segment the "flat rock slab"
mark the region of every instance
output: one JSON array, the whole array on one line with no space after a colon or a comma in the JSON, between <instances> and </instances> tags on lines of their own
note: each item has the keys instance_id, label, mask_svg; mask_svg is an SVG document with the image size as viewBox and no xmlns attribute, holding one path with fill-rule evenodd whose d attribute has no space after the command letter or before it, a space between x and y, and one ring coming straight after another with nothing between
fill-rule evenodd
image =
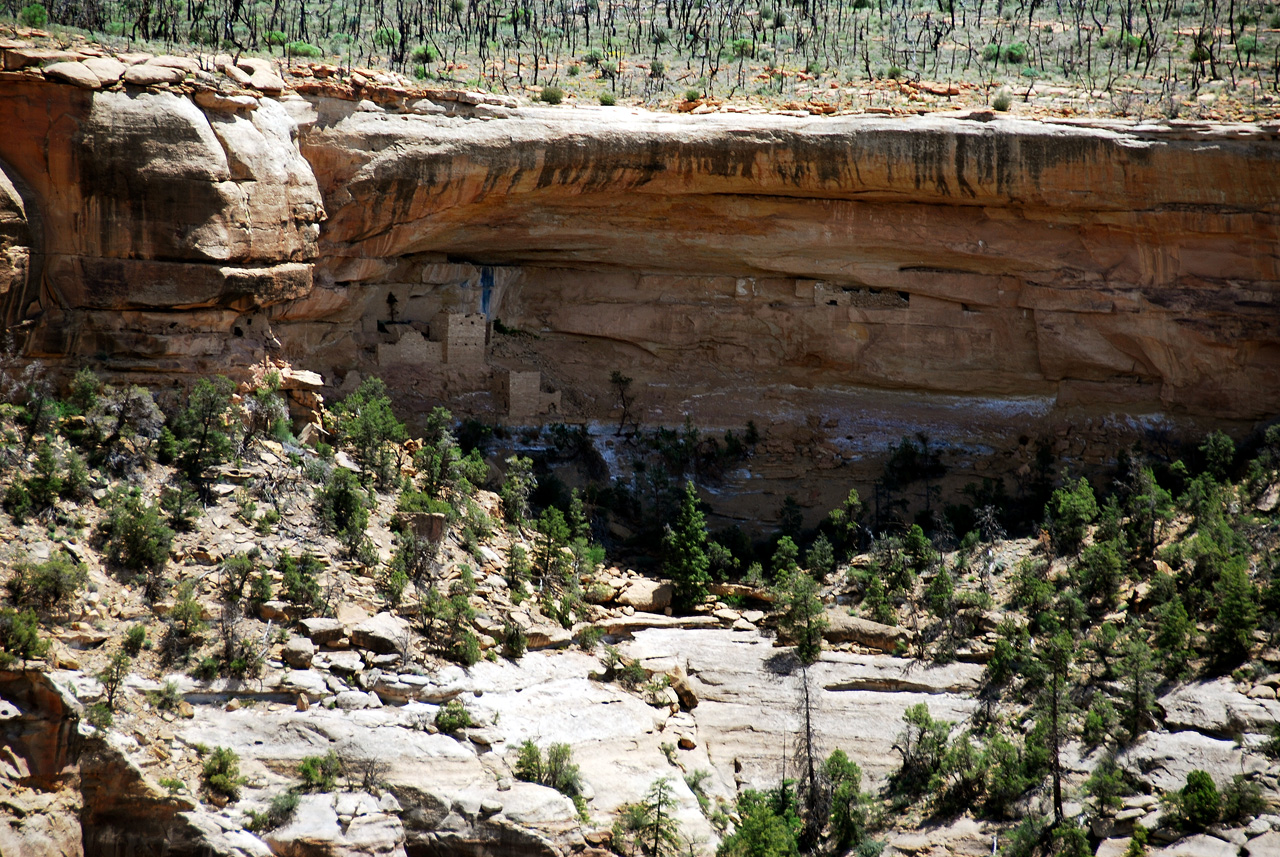
<instances>
[{"instance_id":1,"label":"flat rock slab","mask_svg":"<svg viewBox=\"0 0 1280 857\"><path fill-rule=\"evenodd\" d=\"M1163 857L1237 857L1239 849L1236 845L1206 834L1200 834L1186 837L1165 848L1152 851L1153 855L1163 855Z\"/></svg>"},{"instance_id":2,"label":"flat rock slab","mask_svg":"<svg viewBox=\"0 0 1280 857\"><path fill-rule=\"evenodd\" d=\"M88 66L81 62L59 62L48 66L43 69L44 74L48 77L86 89L100 89L103 85L101 80Z\"/></svg>"},{"instance_id":3,"label":"flat rock slab","mask_svg":"<svg viewBox=\"0 0 1280 857\"><path fill-rule=\"evenodd\" d=\"M886 844L885 854L921 855L919 857L987 857L991 852L994 837L982 823L968 818L962 818L947 826L929 827L907 833L890 836Z\"/></svg>"},{"instance_id":4,"label":"flat rock slab","mask_svg":"<svg viewBox=\"0 0 1280 857\"><path fill-rule=\"evenodd\" d=\"M143 64L130 66L125 72L123 78L126 83L138 86L148 86L166 83L172 84L181 82L187 74L181 69Z\"/></svg>"},{"instance_id":5,"label":"flat rock slab","mask_svg":"<svg viewBox=\"0 0 1280 857\"><path fill-rule=\"evenodd\" d=\"M819 666L824 689L831 691L864 690L891 692L909 691L927 693L970 693L979 689L985 669L982 665L958 662L942 665L917 660L876 655L861 655L838 652L823 652Z\"/></svg>"},{"instance_id":6,"label":"flat rock slab","mask_svg":"<svg viewBox=\"0 0 1280 857\"><path fill-rule=\"evenodd\" d=\"M127 68L125 64L116 59L109 57L91 57L83 60L83 64L96 75L104 86L109 86L120 80L123 76Z\"/></svg>"},{"instance_id":7,"label":"flat rock slab","mask_svg":"<svg viewBox=\"0 0 1280 857\"><path fill-rule=\"evenodd\" d=\"M1184 786L1187 774L1196 769L1207 771L1217 783L1229 782L1235 774L1266 771L1266 761L1256 756L1244 757L1239 747L1232 741L1213 738L1197 732L1182 731L1171 733L1147 733L1135 744L1118 755L1117 763L1139 782L1148 784L1166 792L1176 791Z\"/></svg>"},{"instance_id":8,"label":"flat rock slab","mask_svg":"<svg viewBox=\"0 0 1280 857\"><path fill-rule=\"evenodd\" d=\"M1228 738L1242 732L1265 733L1280 719L1280 703L1274 699L1252 698L1239 691L1230 677L1187 684L1158 700L1159 707L1164 711L1166 727L1172 730L1194 730L1218 737Z\"/></svg>"},{"instance_id":9,"label":"flat rock slab","mask_svg":"<svg viewBox=\"0 0 1280 857\"><path fill-rule=\"evenodd\" d=\"M775 785L784 747L788 747L799 725L796 703L800 674L792 650L775 647L770 640L725 629L696 630L653 628L636 632L634 639L624 645L625 654L644 660L671 659L684 670L699 703L694 713L699 744L705 747L723 781L760 788ZM925 702L933 716L956 722L966 719L977 706L966 694L947 691L954 685L967 686L973 677L964 673L971 665L955 665L960 672L935 671L913 661L882 656L852 656L829 653L809 670L817 712L818 740L825 749L843 749L862 766L868 787L876 786L898 766L899 759L892 747L903 728L902 715L910 705ZM916 687L929 687L929 693L910 689L890 694L873 690L829 690L865 679L886 685L906 674Z\"/></svg>"},{"instance_id":10,"label":"flat rock slab","mask_svg":"<svg viewBox=\"0 0 1280 857\"><path fill-rule=\"evenodd\" d=\"M345 630L341 621L331 618L317 618L302 619L300 624L307 637L316 645L323 645L336 642L345 635Z\"/></svg>"},{"instance_id":11,"label":"flat rock slab","mask_svg":"<svg viewBox=\"0 0 1280 857\"><path fill-rule=\"evenodd\" d=\"M354 626L350 633L352 646L382 654L389 654L401 651L412 642L413 636L408 622L392 614L383 612L376 615Z\"/></svg>"},{"instance_id":12,"label":"flat rock slab","mask_svg":"<svg viewBox=\"0 0 1280 857\"><path fill-rule=\"evenodd\" d=\"M1280 832L1273 830L1255 838L1246 843L1244 849L1248 857L1280 857Z\"/></svg>"},{"instance_id":13,"label":"flat rock slab","mask_svg":"<svg viewBox=\"0 0 1280 857\"><path fill-rule=\"evenodd\" d=\"M907 629L886 625L863 618L850 615L847 609L827 609L825 614L827 623L823 636L828 642L835 643L851 642L885 652L895 652L899 646L910 642L912 635Z\"/></svg>"}]
</instances>

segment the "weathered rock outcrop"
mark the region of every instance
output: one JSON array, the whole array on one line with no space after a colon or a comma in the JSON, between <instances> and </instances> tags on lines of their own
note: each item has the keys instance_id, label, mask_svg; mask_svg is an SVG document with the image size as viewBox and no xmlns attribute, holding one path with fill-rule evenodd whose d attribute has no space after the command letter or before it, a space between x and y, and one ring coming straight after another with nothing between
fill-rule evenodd
<instances>
[{"instance_id":1,"label":"weathered rock outcrop","mask_svg":"<svg viewBox=\"0 0 1280 857\"><path fill-rule=\"evenodd\" d=\"M0 780L4 786L4 812L0 813L0 853L18 855L65 855L69 857L95 857L128 853L153 853L162 845L165 854L246 857L235 841L200 813L193 799L164 794L127 754L132 740L115 734L92 733L88 738L80 727L81 705L69 690L43 672L30 669L0 671Z\"/></svg>"},{"instance_id":2,"label":"weathered rock outcrop","mask_svg":"<svg viewBox=\"0 0 1280 857\"><path fill-rule=\"evenodd\" d=\"M323 207L310 169L295 147L296 127L282 103L266 98L239 112L202 110L185 94L171 91L91 90L25 79L0 86L0 114L9 130L0 146L1 167L21 201L29 234L27 276L20 275L21 241L14 237L15 205L0 202L1 250L11 259L0 282L8 284L7 322L30 322L26 350L35 356L110 355L109 367L149 372L204 371L250 362L275 342L261 307L308 293Z\"/></svg>"},{"instance_id":3,"label":"weathered rock outcrop","mask_svg":"<svg viewBox=\"0 0 1280 857\"><path fill-rule=\"evenodd\" d=\"M0 763L6 776L24 784L48 789L54 787L78 756L80 742L76 729L79 719L81 706L74 698L37 670L0 670L0 740Z\"/></svg>"},{"instance_id":4,"label":"weathered rock outcrop","mask_svg":"<svg viewBox=\"0 0 1280 857\"><path fill-rule=\"evenodd\" d=\"M660 375L689 398L766 388L827 390L861 386L980 395L1056 397L1057 402L1250 419L1271 415L1280 401L1279 144L1271 127L1032 122L976 115L912 117L667 116L619 110L558 110L462 104L424 114L406 100L335 98L322 81L300 85L306 97L122 81L98 90L54 81L50 74L0 86L0 113L13 131L0 140L0 279L10 324L28 319L30 354L110 356L109 368L160 371L226 369L280 345L339 375L392 360L404 385L430 398L487 385L474 367L441 357L449 343L427 329L438 312L478 313L543 335L497 357L537 368L570 393L562 407L592 417L612 405L600 366L626 365L642 380ZM241 66L237 79L269 71ZM186 70L149 61L143 68Z\"/></svg>"},{"instance_id":5,"label":"weathered rock outcrop","mask_svg":"<svg viewBox=\"0 0 1280 857\"><path fill-rule=\"evenodd\" d=\"M332 217L322 236L315 315L375 282L396 297L402 319L425 282L463 288L459 300L529 330L574 340L554 355L564 376L616 362L697 387L774 382L807 386L861 385L978 394L1056 394L1062 402L1114 403L1249 418L1266 415L1280 399L1277 227L1280 153L1274 129L1057 124L933 116L908 119L660 116L616 111L523 110L509 120L484 122L325 110L302 140ZM473 262L474 270L439 266L444 259ZM288 311L304 318L306 301Z\"/></svg>"}]
</instances>

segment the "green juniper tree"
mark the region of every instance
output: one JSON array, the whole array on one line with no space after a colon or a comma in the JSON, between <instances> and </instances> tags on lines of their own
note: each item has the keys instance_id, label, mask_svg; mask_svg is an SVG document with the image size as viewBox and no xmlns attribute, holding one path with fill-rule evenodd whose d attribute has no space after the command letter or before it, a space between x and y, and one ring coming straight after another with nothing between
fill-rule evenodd
<instances>
[{"instance_id":1,"label":"green juniper tree","mask_svg":"<svg viewBox=\"0 0 1280 857\"><path fill-rule=\"evenodd\" d=\"M414 454L414 465L417 470L422 490L433 498L441 498L461 480L461 454L456 440L449 427L452 420L452 413L441 407L435 407L428 416L423 431L423 446Z\"/></svg>"},{"instance_id":2,"label":"green juniper tree","mask_svg":"<svg viewBox=\"0 0 1280 857\"><path fill-rule=\"evenodd\" d=\"M1092 487L1086 478L1081 477L1076 481L1054 491L1046 508L1050 532L1054 548L1059 555L1077 554L1088 527L1096 518L1099 510Z\"/></svg>"},{"instance_id":3,"label":"green juniper tree","mask_svg":"<svg viewBox=\"0 0 1280 857\"><path fill-rule=\"evenodd\" d=\"M686 611L704 602L707 596L707 588L711 581L705 518L700 508L696 489L692 481L687 481L682 499L674 521L666 528L662 541L663 573L674 582L674 605L678 610Z\"/></svg>"},{"instance_id":4,"label":"green juniper tree","mask_svg":"<svg viewBox=\"0 0 1280 857\"><path fill-rule=\"evenodd\" d=\"M1119 669L1124 689L1123 718L1129 741L1134 742L1147 729L1154 703L1155 676L1151 648L1140 636L1132 635L1125 643Z\"/></svg>"},{"instance_id":5,"label":"green juniper tree","mask_svg":"<svg viewBox=\"0 0 1280 857\"><path fill-rule=\"evenodd\" d=\"M362 381L357 390L335 405L332 411L335 420L334 433L339 444L351 450L354 458L361 468L361 479L365 484L374 479L381 485L388 485L394 474L395 455L388 445L405 440L405 427L395 417L385 383L380 378L372 377Z\"/></svg>"},{"instance_id":6,"label":"green juniper tree","mask_svg":"<svg viewBox=\"0 0 1280 857\"><path fill-rule=\"evenodd\" d=\"M834 548L837 556L841 561L845 560L856 550L860 543L860 529L859 520L862 510L862 503L856 489L850 489L844 503L829 513L827 519L827 524L833 535Z\"/></svg>"},{"instance_id":7,"label":"green juniper tree","mask_svg":"<svg viewBox=\"0 0 1280 857\"><path fill-rule=\"evenodd\" d=\"M533 569L541 588L559 589L562 585L564 574L567 569L567 560L563 549L569 545L570 531L560 510L554 507L547 507L539 517L536 526L537 537L534 544Z\"/></svg>"},{"instance_id":8,"label":"green juniper tree","mask_svg":"<svg viewBox=\"0 0 1280 857\"><path fill-rule=\"evenodd\" d=\"M825 579L835 567L835 560L834 549L826 535L820 533L815 539L805 556L805 564L811 574L820 580Z\"/></svg>"},{"instance_id":9,"label":"green juniper tree","mask_svg":"<svg viewBox=\"0 0 1280 857\"><path fill-rule=\"evenodd\" d=\"M172 422L172 432L176 440L177 463L190 482L203 490L207 490L209 470L226 461L234 450L233 430L230 423L231 399L235 389L234 383L224 376L216 376L213 380L203 378L198 380L188 394L185 405Z\"/></svg>"},{"instance_id":10,"label":"green juniper tree","mask_svg":"<svg viewBox=\"0 0 1280 857\"><path fill-rule=\"evenodd\" d=\"M1048 732L1046 737L1049 757L1049 770L1052 780L1052 794L1055 822L1060 825L1065 817L1063 811L1062 782L1063 777L1062 752L1068 738L1068 726L1071 709L1070 696L1070 670L1075 654L1074 640L1068 633L1062 632L1041 643L1037 653L1045 679L1039 703L1044 710Z\"/></svg>"},{"instance_id":11,"label":"green juniper tree","mask_svg":"<svg viewBox=\"0 0 1280 857\"><path fill-rule=\"evenodd\" d=\"M1195 627L1180 597L1176 595L1154 611L1157 622L1155 641L1162 673L1169 679L1180 679L1187 674L1192 651L1192 644Z\"/></svg>"},{"instance_id":12,"label":"green juniper tree","mask_svg":"<svg viewBox=\"0 0 1280 857\"><path fill-rule=\"evenodd\" d=\"M802 571L797 571L780 580L775 589L778 606L778 624L796 644L796 655L802 665L807 666L817 661L822 649L823 635L828 625L824 607L816 581L808 574Z\"/></svg>"},{"instance_id":13,"label":"green juniper tree","mask_svg":"<svg viewBox=\"0 0 1280 857\"><path fill-rule=\"evenodd\" d=\"M1252 644L1252 634L1257 625L1257 595L1256 588L1249 578L1247 568L1242 558L1234 558L1223 565L1215 589L1218 603L1217 616L1210 637L1210 647L1214 654L1215 667L1225 671L1236 666L1247 658Z\"/></svg>"},{"instance_id":14,"label":"green juniper tree","mask_svg":"<svg viewBox=\"0 0 1280 857\"><path fill-rule=\"evenodd\" d=\"M535 485L532 459L520 456L512 456L506 460L507 472L499 491L502 500L504 517L509 524L518 527L523 525L529 513L529 497Z\"/></svg>"},{"instance_id":15,"label":"green juniper tree","mask_svg":"<svg viewBox=\"0 0 1280 857\"><path fill-rule=\"evenodd\" d=\"M764 792L747 789L739 795L736 804L738 819L734 832L724 838L717 852L717 857L799 857L798 839L800 824L788 783L784 782L776 789Z\"/></svg>"}]
</instances>

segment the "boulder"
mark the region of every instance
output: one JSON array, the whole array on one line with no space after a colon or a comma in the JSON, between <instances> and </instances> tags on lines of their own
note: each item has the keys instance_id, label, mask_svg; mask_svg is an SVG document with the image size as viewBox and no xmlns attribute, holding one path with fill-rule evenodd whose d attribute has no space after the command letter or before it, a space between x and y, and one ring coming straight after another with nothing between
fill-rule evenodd
<instances>
[{"instance_id":1,"label":"boulder","mask_svg":"<svg viewBox=\"0 0 1280 857\"><path fill-rule=\"evenodd\" d=\"M123 78L126 83L137 86L150 86L168 83L172 84L181 82L186 76L182 69L144 64L130 66L125 72Z\"/></svg>"},{"instance_id":2,"label":"boulder","mask_svg":"<svg viewBox=\"0 0 1280 857\"><path fill-rule=\"evenodd\" d=\"M447 523L446 516L441 513L422 513L410 513L403 516L405 524L417 539L424 539L433 543L439 542L443 538Z\"/></svg>"},{"instance_id":3,"label":"boulder","mask_svg":"<svg viewBox=\"0 0 1280 857\"><path fill-rule=\"evenodd\" d=\"M233 82L242 87L246 87L250 85L251 79L251 75L242 70L232 63L228 62L220 66L221 69Z\"/></svg>"},{"instance_id":4,"label":"boulder","mask_svg":"<svg viewBox=\"0 0 1280 857\"><path fill-rule=\"evenodd\" d=\"M1239 850L1237 846L1216 837L1205 834L1198 834L1181 839L1165 848L1153 850L1151 854L1166 857L1237 857Z\"/></svg>"},{"instance_id":5,"label":"boulder","mask_svg":"<svg viewBox=\"0 0 1280 857\"><path fill-rule=\"evenodd\" d=\"M623 605L630 606L639 611L650 612L660 612L670 606L673 598L674 590L670 583L646 579L640 579L630 582L617 597L617 601Z\"/></svg>"},{"instance_id":6,"label":"boulder","mask_svg":"<svg viewBox=\"0 0 1280 857\"><path fill-rule=\"evenodd\" d=\"M270 600L262 603L258 607L258 614L261 619L265 621L276 621L287 622L289 619L288 611L290 606L287 602L276 600Z\"/></svg>"},{"instance_id":7,"label":"boulder","mask_svg":"<svg viewBox=\"0 0 1280 857\"><path fill-rule=\"evenodd\" d=\"M697 707L699 701L696 693L693 688L685 671L682 667L678 666L667 673L671 688L676 695L681 707L686 710L691 710Z\"/></svg>"},{"instance_id":8,"label":"boulder","mask_svg":"<svg viewBox=\"0 0 1280 857\"><path fill-rule=\"evenodd\" d=\"M863 618L850 615L847 609L828 609L826 613L827 627L823 637L830 643L852 643L890 653L894 652L903 644L908 644L912 638L911 633L906 629L886 625Z\"/></svg>"},{"instance_id":9,"label":"boulder","mask_svg":"<svg viewBox=\"0 0 1280 857\"><path fill-rule=\"evenodd\" d=\"M1280 502L1280 483L1276 483L1268 487L1256 504L1256 510L1264 512L1270 512L1276 509Z\"/></svg>"},{"instance_id":10,"label":"boulder","mask_svg":"<svg viewBox=\"0 0 1280 857\"><path fill-rule=\"evenodd\" d=\"M1280 857L1280 831L1272 830L1248 841L1244 847L1244 852L1250 857Z\"/></svg>"},{"instance_id":11,"label":"boulder","mask_svg":"<svg viewBox=\"0 0 1280 857\"><path fill-rule=\"evenodd\" d=\"M410 103L409 108L412 113L423 115L432 115L443 114L447 112L445 107L438 105L427 99L418 99Z\"/></svg>"},{"instance_id":12,"label":"boulder","mask_svg":"<svg viewBox=\"0 0 1280 857\"><path fill-rule=\"evenodd\" d=\"M412 633L408 622L390 613L382 612L364 621L353 627L350 634L352 646L382 654L388 654L400 652L412 642Z\"/></svg>"},{"instance_id":13,"label":"boulder","mask_svg":"<svg viewBox=\"0 0 1280 857\"><path fill-rule=\"evenodd\" d=\"M1255 838L1272 830L1271 817L1266 815L1255 817L1244 829L1246 837L1251 838Z\"/></svg>"},{"instance_id":14,"label":"boulder","mask_svg":"<svg viewBox=\"0 0 1280 857\"><path fill-rule=\"evenodd\" d=\"M203 89L196 92L194 98L198 105L208 110L223 112L233 112L241 110L253 110L258 108L258 100L250 95L232 95L209 89Z\"/></svg>"},{"instance_id":15,"label":"boulder","mask_svg":"<svg viewBox=\"0 0 1280 857\"><path fill-rule=\"evenodd\" d=\"M358 710L381 707L381 703L376 694L353 690L347 690L336 694L335 703L338 708L345 710Z\"/></svg>"},{"instance_id":16,"label":"boulder","mask_svg":"<svg viewBox=\"0 0 1280 857\"><path fill-rule=\"evenodd\" d=\"M560 626L547 623L540 623L526 628L526 646L528 651L566 647L572 642L573 634Z\"/></svg>"},{"instance_id":17,"label":"boulder","mask_svg":"<svg viewBox=\"0 0 1280 857\"><path fill-rule=\"evenodd\" d=\"M75 52L31 47L9 48L3 52L4 70L17 70L34 66L67 62L76 62L82 59L81 55Z\"/></svg>"},{"instance_id":18,"label":"boulder","mask_svg":"<svg viewBox=\"0 0 1280 857\"><path fill-rule=\"evenodd\" d=\"M296 669L310 669L316 648L312 641L304 637L293 637L285 645L282 652L282 658L286 664Z\"/></svg>"},{"instance_id":19,"label":"boulder","mask_svg":"<svg viewBox=\"0 0 1280 857\"><path fill-rule=\"evenodd\" d=\"M93 72L99 79L103 86L109 86L119 81L123 76L127 68L125 64L117 59L110 57L90 57L82 61L83 65Z\"/></svg>"},{"instance_id":20,"label":"boulder","mask_svg":"<svg viewBox=\"0 0 1280 857\"><path fill-rule=\"evenodd\" d=\"M276 71L273 63L269 60L257 58L240 58L237 64L241 70L248 73L250 77L248 85L267 94L279 94L285 89L285 82Z\"/></svg>"},{"instance_id":21,"label":"boulder","mask_svg":"<svg viewBox=\"0 0 1280 857\"><path fill-rule=\"evenodd\" d=\"M349 650L332 652L327 655L327 664L330 671L345 678L349 678L363 671L364 667L363 660L358 652Z\"/></svg>"},{"instance_id":22,"label":"boulder","mask_svg":"<svg viewBox=\"0 0 1280 857\"><path fill-rule=\"evenodd\" d=\"M183 57L171 55L160 55L152 58L146 61L146 65L151 66L178 69L185 73L194 73L200 70L200 65L198 61L189 57Z\"/></svg>"},{"instance_id":23,"label":"boulder","mask_svg":"<svg viewBox=\"0 0 1280 857\"><path fill-rule=\"evenodd\" d=\"M59 62L45 67L43 70L46 77L68 83L86 89L99 90L103 85L101 79L87 66L81 62Z\"/></svg>"},{"instance_id":24,"label":"boulder","mask_svg":"<svg viewBox=\"0 0 1280 857\"><path fill-rule=\"evenodd\" d=\"M345 633L344 627L339 620L331 618L314 617L301 620L300 624L308 638L317 645L324 645L334 643L341 639Z\"/></svg>"}]
</instances>

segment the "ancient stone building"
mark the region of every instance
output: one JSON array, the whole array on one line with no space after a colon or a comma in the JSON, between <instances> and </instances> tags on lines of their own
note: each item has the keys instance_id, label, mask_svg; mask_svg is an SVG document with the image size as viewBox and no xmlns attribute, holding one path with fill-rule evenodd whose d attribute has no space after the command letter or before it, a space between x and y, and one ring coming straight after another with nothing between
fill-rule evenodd
<instances>
[{"instance_id":1,"label":"ancient stone building","mask_svg":"<svg viewBox=\"0 0 1280 857\"><path fill-rule=\"evenodd\" d=\"M526 368L514 369L498 367L495 374L495 384L497 396L501 404L505 409L509 418L523 418L558 413L561 402L561 395L559 391L549 393L541 391L541 371Z\"/></svg>"},{"instance_id":2,"label":"ancient stone building","mask_svg":"<svg viewBox=\"0 0 1280 857\"><path fill-rule=\"evenodd\" d=\"M447 365L482 365L485 361L485 351L488 335L488 325L485 316L479 313L469 314L453 313L441 311L430 322L430 341L442 343L443 362Z\"/></svg>"}]
</instances>

